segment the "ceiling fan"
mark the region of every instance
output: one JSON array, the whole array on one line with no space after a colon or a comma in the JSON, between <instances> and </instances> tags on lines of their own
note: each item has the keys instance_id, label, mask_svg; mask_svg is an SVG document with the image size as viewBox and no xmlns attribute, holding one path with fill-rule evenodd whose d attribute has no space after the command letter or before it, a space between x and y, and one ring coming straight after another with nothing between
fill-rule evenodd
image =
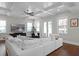
<instances>
[{"instance_id":1,"label":"ceiling fan","mask_svg":"<svg viewBox=\"0 0 79 59\"><path fill-rule=\"evenodd\" d=\"M25 14L32 16L34 16L34 12L30 9L26 9L28 10L24 11Z\"/></svg>"},{"instance_id":2,"label":"ceiling fan","mask_svg":"<svg viewBox=\"0 0 79 59\"><path fill-rule=\"evenodd\" d=\"M27 9L27 10L24 11L25 14L31 16L35 16L35 15L40 13L44 10L40 10L39 8L33 9L29 6Z\"/></svg>"}]
</instances>

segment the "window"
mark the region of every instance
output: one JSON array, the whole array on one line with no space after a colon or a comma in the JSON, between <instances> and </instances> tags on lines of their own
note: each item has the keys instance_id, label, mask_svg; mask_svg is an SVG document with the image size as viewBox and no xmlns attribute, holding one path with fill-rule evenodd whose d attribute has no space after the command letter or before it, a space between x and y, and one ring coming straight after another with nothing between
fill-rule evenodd
<instances>
[{"instance_id":1,"label":"window","mask_svg":"<svg viewBox=\"0 0 79 59\"><path fill-rule=\"evenodd\" d=\"M59 20L58 21L58 33L61 34L66 34L67 32L67 19L61 19Z\"/></svg>"},{"instance_id":2,"label":"window","mask_svg":"<svg viewBox=\"0 0 79 59\"><path fill-rule=\"evenodd\" d=\"M52 35L52 22L50 21L46 22L44 22L44 32L48 37L51 33Z\"/></svg>"},{"instance_id":3,"label":"window","mask_svg":"<svg viewBox=\"0 0 79 59\"><path fill-rule=\"evenodd\" d=\"M6 21L4 20L0 20L0 33L6 33Z\"/></svg>"},{"instance_id":4,"label":"window","mask_svg":"<svg viewBox=\"0 0 79 59\"><path fill-rule=\"evenodd\" d=\"M44 33L47 34L47 22L44 22Z\"/></svg>"},{"instance_id":5,"label":"window","mask_svg":"<svg viewBox=\"0 0 79 59\"><path fill-rule=\"evenodd\" d=\"M36 31L39 32L40 30L40 22L38 21L36 21L35 24Z\"/></svg>"},{"instance_id":6,"label":"window","mask_svg":"<svg viewBox=\"0 0 79 59\"><path fill-rule=\"evenodd\" d=\"M52 22L50 20L48 23L48 37L51 33L52 35Z\"/></svg>"},{"instance_id":7,"label":"window","mask_svg":"<svg viewBox=\"0 0 79 59\"><path fill-rule=\"evenodd\" d=\"M33 23L29 22L27 24L27 32L31 32L32 28L32 24Z\"/></svg>"}]
</instances>

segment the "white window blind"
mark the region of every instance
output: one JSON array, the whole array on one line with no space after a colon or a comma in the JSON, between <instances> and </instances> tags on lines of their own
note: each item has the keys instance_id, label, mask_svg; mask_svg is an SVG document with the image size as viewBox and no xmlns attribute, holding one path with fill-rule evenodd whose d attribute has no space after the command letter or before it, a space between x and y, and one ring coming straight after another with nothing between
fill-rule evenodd
<instances>
[{"instance_id":1,"label":"white window blind","mask_svg":"<svg viewBox=\"0 0 79 59\"><path fill-rule=\"evenodd\" d=\"M51 33L52 35L52 22L50 20L48 23L48 37Z\"/></svg>"},{"instance_id":2,"label":"white window blind","mask_svg":"<svg viewBox=\"0 0 79 59\"><path fill-rule=\"evenodd\" d=\"M67 32L67 19L59 19L58 22L58 30L59 34L66 34Z\"/></svg>"},{"instance_id":3,"label":"white window blind","mask_svg":"<svg viewBox=\"0 0 79 59\"><path fill-rule=\"evenodd\" d=\"M35 21L35 27L37 32L41 31L40 30L40 22L39 21Z\"/></svg>"},{"instance_id":4,"label":"white window blind","mask_svg":"<svg viewBox=\"0 0 79 59\"><path fill-rule=\"evenodd\" d=\"M32 23L31 22L27 22L27 32L31 32L32 28Z\"/></svg>"},{"instance_id":5,"label":"white window blind","mask_svg":"<svg viewBox=\"0 0 79 59\"><path fill-rule=\"evenodd\" d=\"M44 22L44 33L47 34L47 22Z\"/></svg>"},{"instance_id":6,"label":"white window blind","mask_svg":"<svg viewBox=\"0 0 79 59\"><path fill-rule=\"evenodd\" d=\"M4 20L0 20L0 33L6 33L6 21Z\"/></svg>"},{"instance_id":7,"label":"white window blind","mask_svg":"<svg viewBox=\"0 0 79 59\"><path fill-rule=\"evenodd\" d=\"M52 22L50 21L46 22L44 22L44 32L48 37L51 33L52 35Z\"/></svg>"}]
</instances>

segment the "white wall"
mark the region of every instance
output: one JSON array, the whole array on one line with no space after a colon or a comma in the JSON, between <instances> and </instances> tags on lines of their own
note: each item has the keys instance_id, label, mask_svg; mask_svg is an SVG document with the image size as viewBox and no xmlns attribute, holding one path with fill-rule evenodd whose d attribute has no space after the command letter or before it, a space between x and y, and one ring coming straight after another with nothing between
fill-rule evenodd
<instances>
[{"instance_id":1,"label":"white wall","mask_svg":"<svg viewBox=\"0 0 79 59\"><path fill-rule=\"evenodd\" d=\"M70 27L70 19L72 18L76 18L74 17L78 18L78 25L79 23L79 15L78 17L79 14L77 14L73 13L75 14L70 14L69 18L68 19L68 34L64 36L65 42L73 44L79 45L79 26L74 28L72 27Z\"/></svg>"},{"instance_id":2,"label":"white wall","mask_svg":"<svg viewBox=\"0 0 79 59\"><path fill-rule=\"evenodd\" d=\"M62 36L64 40L65 43L76 44L74 45L79 45L79 26L74 28L72 27L70 27L70 19L72 18L76 18L74 17L79 18L78 14L79 16L79 14L73 13L74 14L70 13L72 14L68 13L66 14L62 14L58 16L56 16L57 20L61 18L67 18L68 20L68 24L67 29L68 27L68 33ZM56 23L53 24L56 25ZM79 19L78 18L78 20L79 20ZM78 23L79 25L79 22ZM55 29L54 28L54 30L55 30Z\"/></svg>"}]
</instances>

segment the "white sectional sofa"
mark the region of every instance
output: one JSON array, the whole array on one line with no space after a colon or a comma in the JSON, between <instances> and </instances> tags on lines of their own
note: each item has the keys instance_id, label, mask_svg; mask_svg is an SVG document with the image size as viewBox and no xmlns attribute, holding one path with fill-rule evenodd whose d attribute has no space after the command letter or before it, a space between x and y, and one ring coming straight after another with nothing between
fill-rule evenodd
<instances>
[{"instance_id":1,"label":"white sectional sofa","mask_svg":"<svg viewBox=\"0 0 79 59\"><path fill-rule=\"evenodd\" d=\"M19 41L17 42L12 41L13 39L9 40L6 41L6 46L7 52L9 56L45 56L54 51L60 47L63 46L63 39L62 38L58 38L56 41L56 39L48 38L36 38L38 39L28 40L24 40L24 42L23 43ZM17 38L15 39L13 40L17 40ZM22 46L20 45L25 44ZM26 39L27 39L27 38L26 37ZM22 50L22 48L23 48L23 49Z\"/></svg>"}]
</instances>

